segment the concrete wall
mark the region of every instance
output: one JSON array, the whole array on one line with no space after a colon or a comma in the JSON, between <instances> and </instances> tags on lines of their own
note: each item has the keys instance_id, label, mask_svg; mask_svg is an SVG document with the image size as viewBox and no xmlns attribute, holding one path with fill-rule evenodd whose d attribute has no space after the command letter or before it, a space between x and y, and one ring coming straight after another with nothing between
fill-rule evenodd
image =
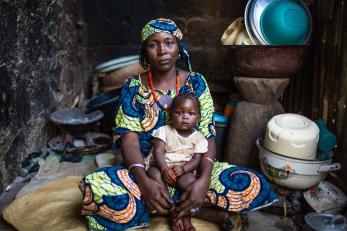
<instances>
[{"instance_id":1,"label":"concrete wall","mask_svg":"<svg viewBox=\"0 0 347 231\"><path fill-rule=\"evenodd\" d=\"M58 107L71 106L77 98L83 99L87 88L87 80L83 71L85 64L85 49L80 46L84 44L84 25L79 12L81 8L79 0L49 0L45 1L35 0L2 0L0 6L0 107L0 193L7 183L11 182L17 174L20 162L30 153L38 151L46 145L48 137L47 132L47 116Z\"/></svg>"}]
</instances>

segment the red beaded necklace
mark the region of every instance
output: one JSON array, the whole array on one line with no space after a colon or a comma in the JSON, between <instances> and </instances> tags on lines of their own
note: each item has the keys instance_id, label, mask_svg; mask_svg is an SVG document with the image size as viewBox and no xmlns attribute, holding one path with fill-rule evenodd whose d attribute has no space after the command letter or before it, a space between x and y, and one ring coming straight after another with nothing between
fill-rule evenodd
<instances>
[{"instance_id":1,"label":"red beaded necklace","mask_svg":"<svg viewBox=\"0 0 347 231\"><path fill-rule=\"evenodd\" d=\"M155 92L152 80L152 73L150 70L148 73L148 80L151 91L152 94L155 101L159 106L165 110L167 110L169 109L171 105L172 99L170 96L166 95L162 95L158 101L158 97ZM179 91L180 83L179 78L179 74L177 69L176 71L176 93L175 91L176 96L178 95Z\"/></svg>"}]
</instances>

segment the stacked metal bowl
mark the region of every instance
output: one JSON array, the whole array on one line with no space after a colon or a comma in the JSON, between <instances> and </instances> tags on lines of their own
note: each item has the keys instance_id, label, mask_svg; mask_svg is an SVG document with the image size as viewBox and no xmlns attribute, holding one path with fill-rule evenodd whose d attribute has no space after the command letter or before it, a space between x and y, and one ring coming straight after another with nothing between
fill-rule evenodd
<instances>
[{"instance_id":1,"label":"stacked metal bowl","mask_svg":"<svg viewBox=\"0 0 347 231\"><path fill-rule=\"evenodd\" d=\"M312 32L312 20L310 12L305 3L300 0L249 0L245 10L244 17L245 25L247 32L254 44L259 45L304 45L309 43Z\"/></svg>"},{"instance_id":2,"label":"stacked metal bowl","mask_svg":"<svg viewBox=\"0 0 347 231\"><path fill-rule=\"evenodd\" d=\"M330 158L322 161L317 154L317 149L319 137L319 128L313 121L301 115L288 113L274 116L267 124L264 141L258 140L256 144L259 150L259 155L261 170L267 178L277 184L287 188L300 190L307 189L318 184L322 180L326 178L328 172L340 170L340 163L332 163L332 153Z\"/></svg>"}]
</instances>

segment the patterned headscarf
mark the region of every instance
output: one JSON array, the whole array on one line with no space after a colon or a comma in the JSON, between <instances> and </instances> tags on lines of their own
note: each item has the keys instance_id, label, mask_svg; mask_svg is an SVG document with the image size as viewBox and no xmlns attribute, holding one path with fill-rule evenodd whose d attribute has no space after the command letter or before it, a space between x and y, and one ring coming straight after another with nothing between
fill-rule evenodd
<instances>
[{"instance_id":1,"label":"patterned headscarf","mask_svg":"<svg viewBox=\"0 0 347 231\"><path fill-rule=\"evenodd\" d=\"M182 32L180 30L175 23L175 22L169 19L162 18L158 18L160 19L152 20L146 24L143 28L141 32L141 42L145 41L146 39L156 33L161 32L169 33L171 34L180 40L182 40L183 36Z\"/></svg>"},{"instance_id":2,"label":"patterned headscarf","mask_svg":"<svg viewBox=\"0 0 347 231\"><path fill-rule=\"evenodd\" d=\"M187 67L189 71L192 71L190 62L188 50L186 46L182 41L183 35L181 31L177 26L173 20L162 18L157 18L159 19L152 20L146 24L143 28L141 32L141 41L142 43L148 39L148 38L154 34L159 32L163 32L171 34L177 38L180 50L180 62Z\"/></svg>"}]
</instances>

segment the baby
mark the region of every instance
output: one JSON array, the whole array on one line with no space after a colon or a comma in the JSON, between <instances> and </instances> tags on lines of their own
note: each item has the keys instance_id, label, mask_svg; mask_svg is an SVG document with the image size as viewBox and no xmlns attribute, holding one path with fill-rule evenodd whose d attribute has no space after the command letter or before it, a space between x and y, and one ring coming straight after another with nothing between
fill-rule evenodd
<instances>
[{"instance_id":1,"label":"baby","mask_svg":"<svg viewBox=\"0 0 347 231\"><path fill-rule=\"evenodd\" d=\"M167 125L159 128L153 133L154 141L154 146L152 151L145 161L148 176L155 180L161 184L175 186L183 193L188 186L196 180L195 173L199 165L202 154L207 152L208 148L208 142L202 134L195 129L200 119L200 104L198 100L195 96L188 94L175 96L171 106L171 125ZM181 219L173 219L172 230L195 230L191 223L190 215Z\"/></svg>"}]
</instances>

